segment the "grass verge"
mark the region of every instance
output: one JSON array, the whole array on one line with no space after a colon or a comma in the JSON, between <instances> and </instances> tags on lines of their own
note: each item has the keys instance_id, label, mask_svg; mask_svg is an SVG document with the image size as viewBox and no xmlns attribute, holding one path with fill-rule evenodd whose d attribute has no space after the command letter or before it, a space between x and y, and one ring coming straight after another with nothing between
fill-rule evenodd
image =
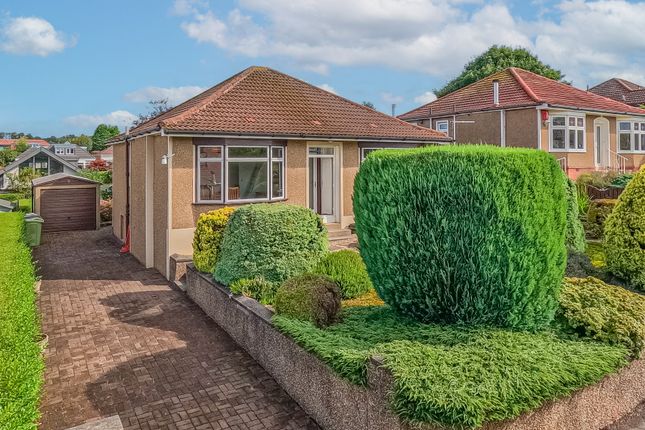
<instances>
[{"instance_id":1,"label":"grass verge","mask_svg":"<svg viewBox=\"0 0 645 430\"><path fill-rule=\"evenodd\" d=\"M0 429L35 429L39 415L38 406L44 366L40 348L36 342L40 332L36 309L34 288L35 276L30 250L22 238L24 220L22 213L1 213L0 218Z\"/></svg>"},{"instance_id":2,"label":"grass verge","mask_svg":"<svg viewBox=\"0 0 645 430\"><path fill-rule=\"evenodd\" d=\"M318 329L312 324L277 316L273 320L276 327L327 363L337 374L359 385L366 385L367 363L370 356L379 354L395 378L393 409L403 419L412 422L425 422L464 428L476 428L487 422L513 418L538 407L546 401L568 395L576 390L594 383L625 365L628 352L625 347L569 338L550 331L535 333L518 332L484 327L462 327L446 325L424 324L402 319L385 306L345 307L342 322L324 329Z\"/></svg>"}]
</instances>

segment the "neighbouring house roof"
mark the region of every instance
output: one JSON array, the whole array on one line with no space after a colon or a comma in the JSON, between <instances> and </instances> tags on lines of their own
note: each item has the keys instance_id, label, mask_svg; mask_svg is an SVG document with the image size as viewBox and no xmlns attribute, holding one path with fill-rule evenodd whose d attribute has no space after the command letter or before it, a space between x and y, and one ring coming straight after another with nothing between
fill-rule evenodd
<instances>
[{"instance_id":1,"label":"neighbouring house roof","mask_svg":"<svg viewBox=\"0 0 645 430\"><path fill-rule=\"evenodd\" d=\"M174 108L132 129L128 135L135 136L163 129L165 133L183 134L211 134L237 136L269 136L278 138L299 137L373 140L422 141L447 141L452 140L444 134L434 130L409 124L393 117L353 102L287 75L265 67L250 67ZM115 142L124 140L122 135L110 141Z\"/></svg>"},{"instance_id":2,"label":"neighbouring house roof","mask_svg":"<svg viewBox=\"0 0 645 430\"><path fill-rule=\"evenodd\" d=\"M36 145L43 147L49 147L50 143L42 139L26 139L26 141L27 145L31 146ZM0 139L0 147L9 147L13 148L19 139Z\"/></svg>"},{"instance_id":3,"label":"neighbouring house roof","mask_svg":"<svg viewBox=\"0 0 645 430\"><path fill-rule=\"evenodd\" d=\"M85 182L93 184L99 184L101 183L84 177L73 175L65 173L57 173L50 175L37 178L32 180L32 186L40 186L52 182L57 181L62 179L71 178L78 181Z\"/></svg>"},{"instance_id":4,"label":"neighbouring house roof","mask_svg":"<svg viewBox=\"0 0 645 430\"><path fill-rule=\"evenodd\" d=\"M0 200L0 212L5 212L14 210L16 206L16 203L11 202L7 200L1 199Z\"/></svg>"},{"instance_id":5,"label":"neighbouring house roof","mask_svg":"<svg viewBox=\"0 0 645 430\"><path fill-rule=\"evenodd\" d=\"M608 113L636 115L645 115L645 110L628 105L533 73L519 68L508 68L444 96L432 102L399 116L402 120L415 120L438 116L480 111L537 106L544 105L549 107L604 112ZM496 79L499 83L499 104L494 104L493 95L493 83Z\"/></svg>"},{"instance_id":6,"label":"neighbouring house roof","mask_svg":"<svg viewBox=\"0 0 645 430\"><path fill-rule=\"evenodd\" d=\"M612 78L589 89L590 92L635 106L639 106L645 104L645 87L623 79L617 78Z\"/></svg>"},{"instance_id":7,"label":"neighbouring house roof","mask_svg":"<svg viewBox=\"0 0 645 430\"><path fill-rule=\"evenodd\" d=\"M72 162L76 162L81 159L95 159L95 156L89 152L82 146L66 142L62 144L53 144L48 148L51 152L55 153L56 149L59 148L64 150L66 148L72 148L75 152L72 154L55 154L68 161Z\"/></svg>"},{"instance_id":8,"label":"neighbouring house roof","mask_svg":"<svg viewBox=\"0 0 645 430\"><path fill-rule=\"evenodd\" d=\"M41 153L61 163L74 171L78 171L78 167L75 165L55 154L49 150L42 147L38 147L34 148L31 148L20 154L18 156L15 160L3 168L0 173L8 172L17 168L18 168L21 163Z\"/></svg>"}]
</instances>

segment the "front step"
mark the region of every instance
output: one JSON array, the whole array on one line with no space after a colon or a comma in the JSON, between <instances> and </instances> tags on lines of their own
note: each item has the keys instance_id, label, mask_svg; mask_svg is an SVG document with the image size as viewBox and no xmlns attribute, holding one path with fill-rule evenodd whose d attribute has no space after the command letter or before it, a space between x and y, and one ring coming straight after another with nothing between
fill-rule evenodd
<instances>
[{"instance_id":1,"label":"front step","mask_svg":"<svg viewBox=\"0 0 645 430\"><path fill-rule=\"evenodd\" d=\"M340 227L340 224L334 223L332 224L328 224L326 225L328 232L328 237L329 241L333 241L346 240L350 239L355 238L355 234L354 236L349 229Z\"/></svg>"}]
</instances>

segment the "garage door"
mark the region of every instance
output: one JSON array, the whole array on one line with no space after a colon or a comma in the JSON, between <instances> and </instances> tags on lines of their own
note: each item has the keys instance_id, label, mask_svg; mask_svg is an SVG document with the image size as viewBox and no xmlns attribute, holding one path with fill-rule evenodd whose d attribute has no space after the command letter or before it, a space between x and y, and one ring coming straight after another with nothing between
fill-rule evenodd
<instances>
[{"instance_id":1,"label":"garage door","mask_svg":"<svg viewBox=\"0 0 645 430\"><path fill-rule=\"evenodd\" d=\"M40 214L44 221L43 230L48 232L57 231L86 230L92 230L96 228L96 188L72 188L50 189L42 189L40 197Z\"/></svg>"}]
</instances>

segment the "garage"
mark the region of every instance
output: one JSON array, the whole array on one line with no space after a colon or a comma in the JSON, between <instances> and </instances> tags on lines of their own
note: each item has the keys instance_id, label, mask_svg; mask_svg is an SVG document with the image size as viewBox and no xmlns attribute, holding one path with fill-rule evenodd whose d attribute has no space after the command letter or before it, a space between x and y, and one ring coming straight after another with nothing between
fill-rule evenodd
<instances>
[{"instance_id":1,"label":"garage","mask_svg":"<svg viewBox=\"0 0 645 430\"><path fill-rule=\"evenodd\" d=\"M93 230L100 227L99 209L100 201L100 183L84 178L64 173L60 173L32 180L33 196L33 210L44 220L43 231L50 232L85 230Z\"/></svg>"}]
</instances>

